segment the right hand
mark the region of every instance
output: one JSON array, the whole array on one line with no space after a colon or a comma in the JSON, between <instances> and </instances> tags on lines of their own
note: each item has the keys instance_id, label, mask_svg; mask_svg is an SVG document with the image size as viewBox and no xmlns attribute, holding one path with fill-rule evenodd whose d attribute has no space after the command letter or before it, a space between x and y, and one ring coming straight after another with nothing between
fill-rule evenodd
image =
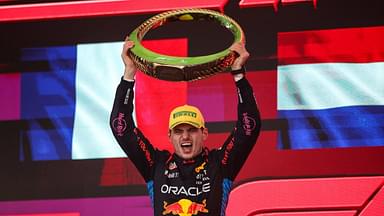
<instances>
[{"instance_id":1,"label":"right hand","mask_svg":"<svg viewBox=\"0 0 384 216\"><path fill-rule=\"evenodd\" d=\"M122 77L126 80L133 80L135 76L136 72L137 69L132 60L128 54L128 50L134 46L134 42L127 39L129 38L127 37L124 43L123 48L121 55L123 62L125 66L124 73L124 77Z\"/></svg>"},{"instance_id":2,"label":"right hand","mask_svg":"<svg viewBox=\"0 0 384 216\"><path fill-rule=\"evenodd\" d=\"M250 55L246 49L245 46L245 44L241 42L236 42L238 43L234 43L229 49L230 50L236 52L239 56L236 58L231 67L232 70L237 70L242 68L246 62Z\"/></svg>"}]
</instances>

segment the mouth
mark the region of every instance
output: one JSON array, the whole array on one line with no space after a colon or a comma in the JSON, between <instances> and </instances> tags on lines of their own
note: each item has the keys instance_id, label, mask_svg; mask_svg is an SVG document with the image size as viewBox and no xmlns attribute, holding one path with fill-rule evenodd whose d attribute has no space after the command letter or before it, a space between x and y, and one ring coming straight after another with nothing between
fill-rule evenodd
<instances>
[{"instance_id":1,"label":"mouth","mask_svg":"<svg viewBox=\"0 0 384 216\"><path fill-rule=\"evenodd\" d=\"M181 145L180 145L182 150L186 153L187 153L191 151L192 151L192 146L193 146L191 142L184 142L186 143L181 143Z\"/></svg>"}]
</instances>

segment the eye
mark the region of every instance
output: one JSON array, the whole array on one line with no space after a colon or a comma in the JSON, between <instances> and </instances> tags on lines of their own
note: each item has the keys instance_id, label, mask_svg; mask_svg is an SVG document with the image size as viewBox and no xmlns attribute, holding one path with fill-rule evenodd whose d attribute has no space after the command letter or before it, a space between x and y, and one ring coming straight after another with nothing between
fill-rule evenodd
<instances>
[{"instance_id":1,"label":"eye","mask_svg":"<svg viewBox=\"0 0 384 216\"><path fill-rule=\"evenodd\" d=\"M189 128L188 131L188 132L193 133L197 132L198 130L198 128L192 127L193 128Z\"/></svg>"},{"instance_id":2,"label":"eye","mask_svg":"<svg viewBox=\"0 0 384 216\"><path fill-rule=\"evenodd\" d=\"M175 129L172 131L176 134L182 134L183 131L180 129Z\"/></svg>"}]
</instances>

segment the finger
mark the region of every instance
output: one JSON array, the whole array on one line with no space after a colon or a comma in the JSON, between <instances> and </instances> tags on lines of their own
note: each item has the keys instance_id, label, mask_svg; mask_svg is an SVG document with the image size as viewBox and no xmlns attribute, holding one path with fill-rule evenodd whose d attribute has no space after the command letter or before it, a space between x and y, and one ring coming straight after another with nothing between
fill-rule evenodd
<instances>
[{"instance_id":1,"label":"finger","mask_svg":"<svg viewBox=\"0 0 384 216\"><path fill-rule=\"evenodd\" d=\"M127 41L127 44L128 48L131 48L135 45L133 41Z\"/></svg>"},{"instance_id":2,"label":"finger","mask_svg":"<svg viewBox=\"0 0 384 216\"><path fill-rule=\"evenodd\" d=\"M229 49L230 51L235 53L237 59L238 56L240 56L239 48L238 50L237 44L233 44Z\"/></svg>"},{"instance_id":3,"label":"finger","mask_svg":"<svg viewBox=\"0 0 384 216\"><path fill-rule=\"evenodd\" d=\"M229 48L229 50L234 51L238 45L239 44L236 43L232 44Z\"/></svg>"},{"instance_id":4,"label":"finger","mask_svg":"<svg viewBox=\"0 0 384 216\"><path fill-rule=\"evenodd\" d=\"M242 54L240 53L244 52L245 49L244 44L243 44L239 42L235 43L228 49L235 52L239 54Z\"/></svg>"},{"instance_id":5,"label":"finger","mask_svg":"<svg viewBox=\"0 0 384 216\"><path fill-rule=\"evenodd\" d=\"M124 44L123 49L123 53L127 53L129 49L130 49L134 46L134 42L130 41L126 41Z\"/></svg>"}]
</instances>

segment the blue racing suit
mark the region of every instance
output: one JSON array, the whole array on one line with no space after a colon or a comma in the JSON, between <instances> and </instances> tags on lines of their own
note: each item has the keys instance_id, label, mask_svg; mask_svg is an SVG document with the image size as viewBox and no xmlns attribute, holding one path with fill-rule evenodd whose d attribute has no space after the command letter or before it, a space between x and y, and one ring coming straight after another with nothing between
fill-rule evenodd
<instances>
[{"instance_id":1,"label":"blue racing suit","mask_svg":"<svg viewBox=\"0 0 384 216\"><path fill-rule=\"evenodd\" d=\"M252 87L245 77L235 83L238 91L238 101L237 122L235 127L220 149L205 149L193 159L185 160L168 151L156 149L135 125L132 115L133 109L134 81L126 81L122 79L117 89L113 107L110 118L110 125L116 140L144 178L154 209L154 215L210 215L215 216L224 215L232 183L242 167L255 144L260 131L261 124L259 111L254 97Z\"/></svg>"}]
</instances>

